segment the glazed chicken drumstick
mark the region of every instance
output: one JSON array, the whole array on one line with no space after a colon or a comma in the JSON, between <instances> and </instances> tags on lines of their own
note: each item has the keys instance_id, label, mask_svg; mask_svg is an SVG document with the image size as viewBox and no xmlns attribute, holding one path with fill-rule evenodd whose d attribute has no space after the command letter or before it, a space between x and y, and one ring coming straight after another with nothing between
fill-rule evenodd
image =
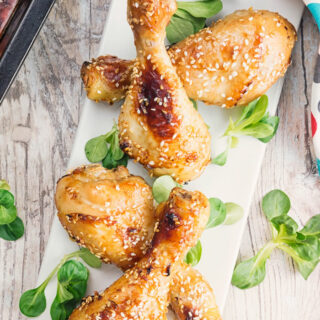
<instances>
[{"instance_id":1,"label":"glazed chicken drumstick","mask_svg":"<svg viewBox=\"0 0 320 320\"><path fill-rule=\"evenodd\" d=\"M132 268L126 271L124 275L100 295L88 299L70 315L70 320L104 319L124 319L157 320L166 319L169 292L172 276L176 273L176 268L187 252L194 245L204 229L209 216L208 200L199 192L189 192L179 188L173 189L167 202L159 206L161 219L150 248L145 256Z\"/></svg>"},{"instance_id":2,"label":"glazed chicken drumstick","mask_svg":"<svg viewBox=\"0 0 320 320\"><path fill-rule=\"evenodd\" d=\"M194 109L193 105L187 96L181 82L172 65L164 45L165 29L176 8L176 0L145 0L135 1L128 1L128 21L133 31L137 53L137 58L133 69L132 82L120 113L119 119L120 147L132 158L144 165L148 170L150 175L158 176L169 174L181 183L194 179L200 175L210 160L210 135L206 125L198 112Z\"/></svg>"},{"instance_id":3,"label":"glazed chicken drumstick","mask_svg":"<svg viewBox=\"0 0 320 320\"><path fill-rule=\"evenodd\" d=\"M254 10L253 9L236 11L201 31L170 47L168 51L169 56L180 78L189 97L210 104L229 108L238 105L245 105L265 93L286 71L290 63L290 57L296 38L296 32L293 26L279 14L263 10ZM113 56L107 55L82 64L81 75L89 98L98 101L105 101L112 103L124 98L131 82L131 76L135 61L123 60Z\"/></svg>"},{"instance_id":4,"label":"glazed chicken drumstick","mask_svg":"<svg viewBox=\"0 0 320 320\"><path fill-rule=\"evenodd\" d=\"M113 170L108 170L99 165L91 165L78 168L58 181L55 198L60 221L72 239L82 246L86 247L93 253L106 262L111 262L125 270L132 266L145 255L151 243L160 210L154 211L153 206L153 201L151 188L142 178L131 175L125 167L119 167ZM189 320L191 315L197 316L197 320L221 320L220 316L211 287L198 271L182 262L176 267L179 271L173 275L170 290L170 303L172 308L179 320Z\"/></svg>"}]
</instances>

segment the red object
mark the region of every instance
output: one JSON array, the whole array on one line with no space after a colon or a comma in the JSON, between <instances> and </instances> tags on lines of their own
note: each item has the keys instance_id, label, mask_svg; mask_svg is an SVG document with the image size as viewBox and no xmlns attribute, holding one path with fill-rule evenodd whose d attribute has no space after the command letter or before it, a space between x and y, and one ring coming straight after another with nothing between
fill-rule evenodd
<instances>
[{"instance_id":1,"label":"red object","mask_svg":"<svg viewBox=\"0 0 320 320\"><path fill-rule=\"evenodd\" d=\"M0 2L0 36L1 36L9 22L17 6L19 0L4 0Z\"/></svg>"},{"instance_id":2,"label":"red object","mask_svg":"<svg viewBox=\"0 0 320 320\"><path fill-rule=\"evenodd\" d=\"M312 133L312 137L314 136L317 130L317 123L315 117L314 118L312 111L311 113L311 123Z\"/></svg>"}]
</instances>

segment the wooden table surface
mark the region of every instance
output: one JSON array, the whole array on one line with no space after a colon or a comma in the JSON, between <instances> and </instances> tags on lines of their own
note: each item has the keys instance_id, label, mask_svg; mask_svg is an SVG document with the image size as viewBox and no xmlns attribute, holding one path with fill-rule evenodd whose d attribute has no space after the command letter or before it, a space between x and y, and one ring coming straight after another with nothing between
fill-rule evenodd
<instances>
[{"instance_id":1,"label":"wooden table surface","mask_svg":"<svg viewBox=\"0 0 320 320\"><path fill-rule=\"evenodd\" d=\"M58 0L0 108L0 177L8 180L15 195L19 214L25 223L26 231L25 236L17 242L0 241L0 320L15 320L25 318L19 313L18 304L21 292L35 286L55 210L53 198L56 181L65 172L85 95L79 76L79 69L83 61L96 55L109 5L111 0L69 1ZM310 126L309 115L311 87L318 40L318 31L310 14L306 11L303 18L296 46L293 53L293 62L287 74L278 112L281 119L278 134L268 146L239 255L240 260L249 257L261 247L270 236L266 220L261 213L260 202L262 196L275 187L285 190L292 200L292 215L302 224L313 215L320 213L320 180L317 176L313 152L310 146ZM316 269L307 282L301 277L291 259L276 251L267 265L267 277L261 285L253 289L242 291L231 286L224 313L224 320L320 320L320 266Z\"/></svg>"}]
</instances>

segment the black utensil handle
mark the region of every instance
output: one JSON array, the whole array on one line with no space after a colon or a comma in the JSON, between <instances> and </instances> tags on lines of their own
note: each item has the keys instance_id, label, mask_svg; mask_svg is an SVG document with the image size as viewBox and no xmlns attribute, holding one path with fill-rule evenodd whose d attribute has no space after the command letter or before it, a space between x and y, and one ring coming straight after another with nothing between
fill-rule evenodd
<instances>
[{"instance_id":1,"label":"black utensil handle","mask_svg":"<svg viewBox=\"0 0 320 320\"><path fill-rule=\"evenodd\" d=\"M0 104L25 58L31 46L42 26L55 1L56 0L32 0L18 27L0 60Z\"/></svg>"}]
</instances>

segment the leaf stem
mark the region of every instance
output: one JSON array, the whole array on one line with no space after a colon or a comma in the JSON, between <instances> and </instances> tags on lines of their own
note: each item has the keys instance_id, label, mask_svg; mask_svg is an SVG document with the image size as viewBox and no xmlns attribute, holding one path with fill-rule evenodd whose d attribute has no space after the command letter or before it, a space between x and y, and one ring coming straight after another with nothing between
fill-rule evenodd
<instances>
[{"instance_id":1,"label":"leaf stem","mask_svg":"<svg viewBox=\"0 0 320 320\"><path fill-rule=\"evenodd\" d=\"M257 254L257 258L255 261L254 265L253 265L251 273L254 271L257 266L259 266L262 261L265 260L270 257L272 251L277 247L278 247L278 243L272 240L273 241L269 241Z\"/></svg>"},{"instance_id":2,"label":"leaf stem","mask_svg":"<svg viewBox=\"0 0 320 320\"><path fill-rule=\"evenodd\" d=\"M78 250L76 251L66 255L61 259L59 263L53 270L46 279L38 288L40 292L44 290L52 278L64 263L68 260L74 257L78 257L80 253L80 250Z\"/></svg>"}]
</instances>

